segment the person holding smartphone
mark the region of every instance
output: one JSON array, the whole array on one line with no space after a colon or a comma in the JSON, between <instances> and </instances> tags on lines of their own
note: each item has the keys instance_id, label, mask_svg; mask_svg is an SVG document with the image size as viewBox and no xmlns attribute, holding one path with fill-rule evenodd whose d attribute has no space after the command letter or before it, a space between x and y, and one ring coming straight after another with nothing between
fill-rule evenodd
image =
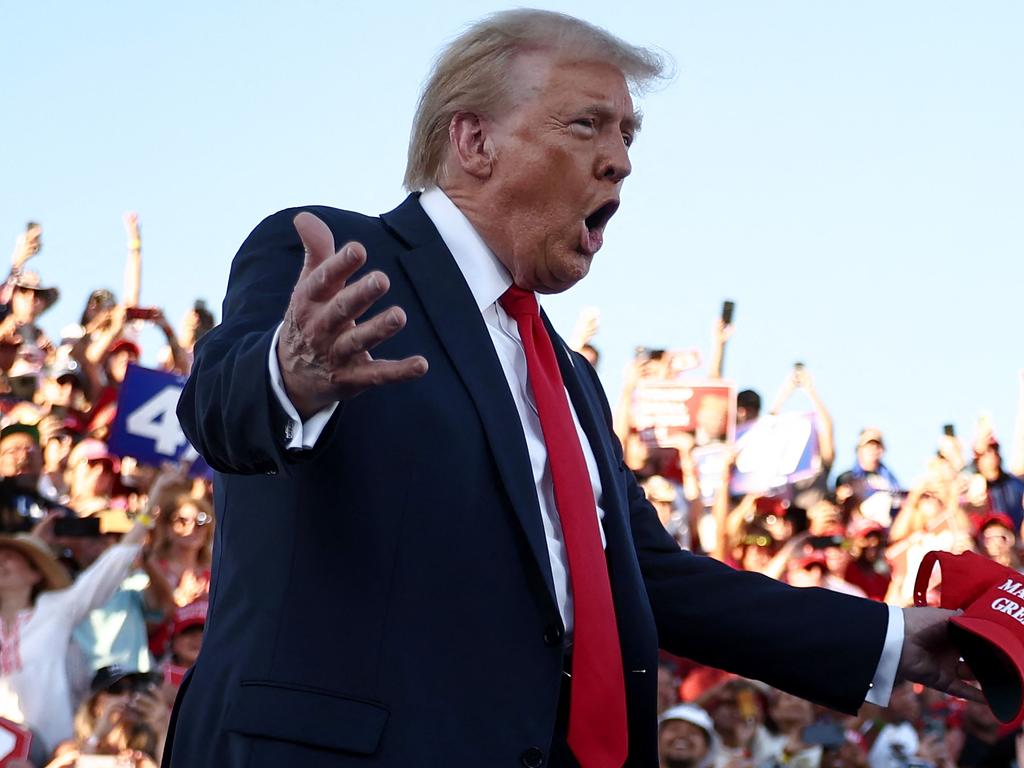
<instances>
[{"instance_id":1,"label":"person holding smartphone","mask_svg":"<svg viewBox=\"0 0 1024 768\"><path fill-rule=\"evenodd\" d=\"M161 752L163 737L166 731L169 709L159 695L159 674L136 672L116 666L99 669L92 681L90 694L76 713L74 738L61 743L54 752L54 758L45 768L154 768Z\"/></svg>"}]
</instances>

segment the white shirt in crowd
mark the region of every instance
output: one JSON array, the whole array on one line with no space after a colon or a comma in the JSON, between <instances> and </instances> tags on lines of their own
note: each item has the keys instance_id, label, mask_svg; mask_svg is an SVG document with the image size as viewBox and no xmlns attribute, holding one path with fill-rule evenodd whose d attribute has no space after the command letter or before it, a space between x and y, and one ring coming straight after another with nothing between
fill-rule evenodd
<instances>
[{"instance_id":1,"label":"white shirt in crowd","mask_svg":"<svg viewBox=\"0 0 1024 768\"><path fill-rule=\"evenodd\" d=\"M103 605L119 587L142 545L117 544L110 547L66 589L41 592L34 606L21 612L14 626L0 626L4 651L0 660L0 715L15 722L28 724L41 739L48 755L62 740L73 738L72 696L67 668L67 653L73 629L93 610Z\"/></svg>"}]
</instances>

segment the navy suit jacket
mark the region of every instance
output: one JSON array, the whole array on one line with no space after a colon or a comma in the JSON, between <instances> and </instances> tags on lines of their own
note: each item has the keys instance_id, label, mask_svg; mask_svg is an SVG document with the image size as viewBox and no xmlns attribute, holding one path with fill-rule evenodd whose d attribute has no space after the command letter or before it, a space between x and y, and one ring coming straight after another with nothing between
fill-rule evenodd
<instances>
[{"instance_id":1,"label":"navy suit jacket","mask_svg":"<svg viewBox=\"0 0 1024 768\"><path fill-rule=\"evenodd\" d=\"M554 727L565 644L523 429L485 324L455 261L413 194L394 211L376 218L324 207L288 210L266 218L246 240L233 262L222 323L202 340L177 412L189 438L216 471L217 526L210 612L202 654L178 693L165 764L179 768L341 767L346 766L488 768L519 765L528 749L547 753ZM862 702L881 652L888 617L885 606L816 589L797 589L679 550L623 463L599 380L587 361L567 348L550 327L565 384L600 467L608 564L625 670L631 766L656 767L657 648L760 679L836 709L854 712ZM270 345L302 266L303 248L291 221L303 209L324 219L339 244L358 239L370 254L366 269L383 269L393 286L383 305L398 304L408 313L408 327L375 351L388 359L422 353L431 365L423 379L369 390L339 407L313 451L285 450L284 415L271 390L267 365Z\"/></svg>"}]
</instances>

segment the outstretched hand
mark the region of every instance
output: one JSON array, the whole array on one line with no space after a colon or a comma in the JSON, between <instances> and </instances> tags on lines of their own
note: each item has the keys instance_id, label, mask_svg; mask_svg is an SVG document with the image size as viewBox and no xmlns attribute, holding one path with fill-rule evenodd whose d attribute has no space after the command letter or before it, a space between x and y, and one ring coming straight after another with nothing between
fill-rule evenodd
<instances>
[{"instance_id":1,"label":"outstretched hand","mask_svg":"<svg viewBox=\"0 0 1024 768\"><path fill-rule=\"evenodd\" d=\"M904 608L905 638L896 679L910 680L964 699L982 703L986 700L981 690L967 681L970 677L970 672L960 660L960 654L950 638L948 630L950 618L958 614L954 611L927 607Z\"/></svg>"},{"instance_id":2,"label":"outstretched hand","mask_svg":"<svg viewBox=\"0 0 1024 768\"><path fill-rule=\"evenodd\" d=\"M389 279L382 272L374 271L349 284L349 280L366 261L366 250L359 242L350 242L336 252L332 233L325 223L311 213L304 212L295 216L294 223L305 248L305 262L291 297L278 343L277 354L286 392L302 417L307 418L332 402L350 399L370 387L418 378L427 372L426 358L417 355L399 360L374 359L369 351L400 331L406 323L406 313L398 306L384 310L365 322L355 322L389 290Z\"/></svg>"}]
</instances>

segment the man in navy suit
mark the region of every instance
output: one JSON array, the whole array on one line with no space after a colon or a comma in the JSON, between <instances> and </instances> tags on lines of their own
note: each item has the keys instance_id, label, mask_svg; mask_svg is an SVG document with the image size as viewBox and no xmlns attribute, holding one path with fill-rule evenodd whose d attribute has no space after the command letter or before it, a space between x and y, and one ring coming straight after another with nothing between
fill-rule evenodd
<instances>
[{"instance_id":1,"label":"man in navy suit","mask_svg":"<svg viewBox=\"0 0 1024 768\"><path fill-rule=\"evenodd\" d=\"M756 678L849 713L868 698L884 703L897 676L977 697L956 675L957 657L945 639L946 611L896 609L817 589L799 590L678 550L622 461L599 380L583 358L570 351L536 308L536 295L565 291L587 274L631 168L628 150L640 125L630 94L661 73L657 57L578 20L547 12L512 10L474 25L445 51L425 89L414 124L406 182L413 195L379 219L320 206L269 216L247 239L233 262L222 325L203 338L178 413L189 438L216 470L217 534L210 611L202 655L178 693L165 764L182 768L376 766L453 766L457 768L655 766L657 648Z\"/></svg>"}]
</instances>

